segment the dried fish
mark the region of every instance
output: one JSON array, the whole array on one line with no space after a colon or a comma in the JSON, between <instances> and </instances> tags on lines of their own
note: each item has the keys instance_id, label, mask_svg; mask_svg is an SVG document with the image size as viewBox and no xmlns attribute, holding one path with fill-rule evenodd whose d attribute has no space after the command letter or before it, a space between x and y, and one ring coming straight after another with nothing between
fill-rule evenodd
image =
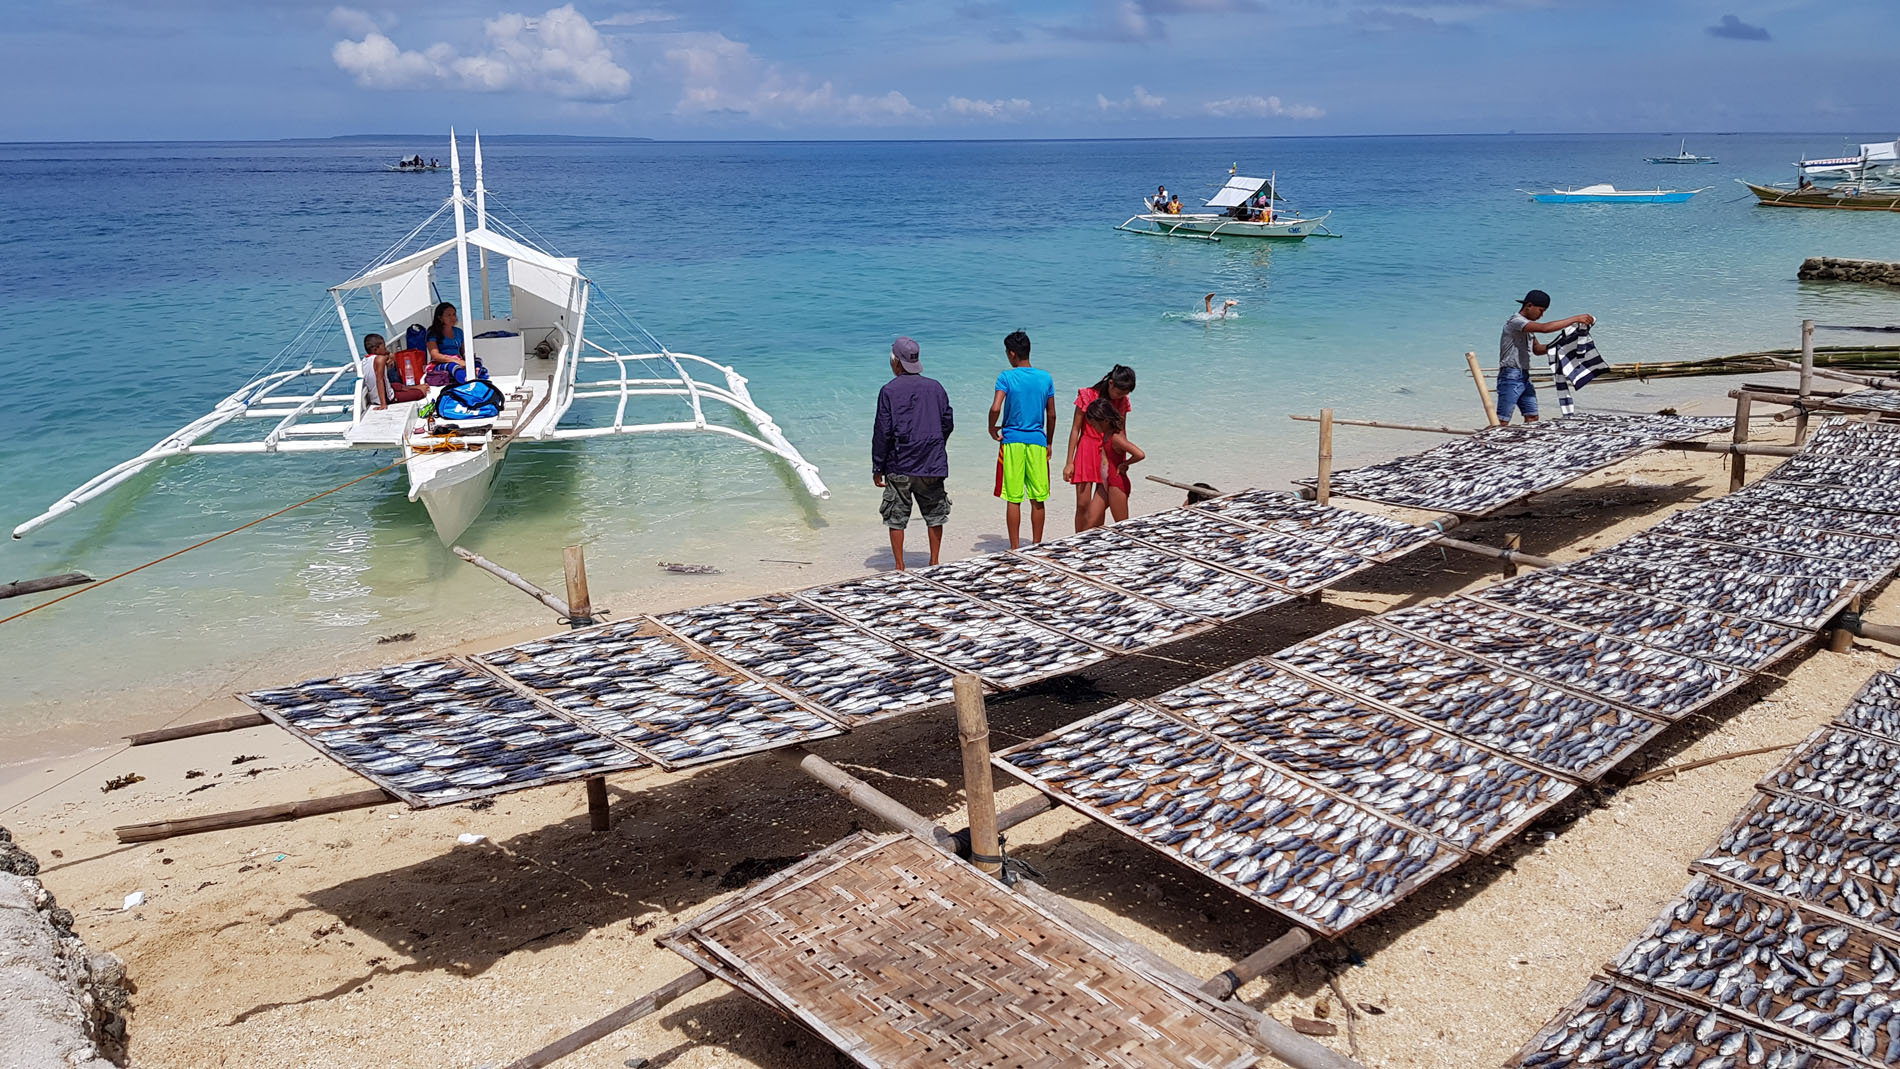
<instances>
[{"instance_id":1,"label":"dried fish","mask_svg":"<svg viewBox=\"0 0 1900 1069\"><path fill-rule=\"evenodd\" d=\"M1795 524L1751 519L1731 513L1712 513L1700 508L1680 513L1651 529L1659 533L1724 545L1728 549L1759 550L1827 558L1866 566L1859 574L1884 573L1900 565L1900 539L1851 534ZM1900 523L1894 524L1893 533L1900 536ZM1858 574L1845 568L1841 574Z\"/></svg>"},{"instance_id":2,"label":"dried fish","mask_svg":"<svg viewBox=\"0 0 1900 1069\"><path fill-rule=\"evenodd\" d=\"M1900 743L1840 728L1821 729L1763 781L1762 788L1790 796L1818 800L1854 814L1900 824Z\"/></svg>"},{"instance_id":3,"label":"dried fish","mask_svg":"<svg viewBox=\"0 0 1900 1069\"><path fill-rule=\"evenodd\" d=\"M1740 575L1691 567L1654 566L1608 551L1551 571L1614 589L1625 590L1679 604L1775 622L1809 631L1818 630L1865 584L1862 580L1842 577Z\"/></svg>"},{"instance_id":4,"label":"dried fish","mask_svg":"<svg viewBox=\"0 0 1900 1069\"><path fill-rule=\"evenodd\" d=\"M1340 627L1276 653L1272 660L1302 669L1330 686L1380 702L1415 719L1471 741L1579 779L1596 779L1664 729L1664 722L1488 665L1469 655L1452 652L1366 619Z\"/></svg>"},{"instance_id":5,"label":"dried fish","mask_svg":"<svg viewBox=\"0 0 1900 1069\"><path fill-rule=\"evenodd\" d=\"M996 755L997 763L1093 814L1104 823L1237 890L1254 901L1327 935L1340 933L1462 860L1465 855L1445 842L1338 799L1247 756L1159 710L1124 705Z\"/></svg>"},{"instance_id":6,"label":"dried fish","mask_svg":"<svg viewBox=\"0 0 1900 1069\"><path fill-rule=\"evenodd\" d=\"M1871 578L1884 570L1885 565L1866 559L1847 560L1815 556L1804 556L1755 547L1725 547L1706 541L1688 539L1650 530L1621 541L1600 554L1620 561L1629 560L1667 569L1693 568L1701 571L1747 576L1795 576Z\"/></svg>"},{"instance_id":7,"label":"dried fish","mask_svg":"<svg viewBox=\"0 0 1900 1069\"><path fill-rule=\"evenodd\" d=\"M1715 848L1694 866L1740 884L1802 904L1823 907L1900 936L1900 905L1895 902L1900 886L1900 826L1847 813L1823 802L1758 793L1723 835Z\"/></svg>"},{"instance_id":8,"label":"dried fish","mask_svg":"<svg viewBox=\"0 0 1900 1069\"><path fill-rule=\"evenodd\" d=\"M904 573L890 572L852 582L807 590L800 597L865 629L923 655L965 671L974 672L1000 687L1015 687L1042 678L1071 672L1106 659L1108 654L1077 639L1012 616L986 604Z\"/></svg>"},{"instance_id":9,"label":"dried fish","mask_svg":"<svg viewBox=\"0 0 1900 1069\"><path fill-rule=\"evenodd\" d=\"M1838 397L1828 398L1826 402L1829 407L1879 413L1900 413L1900 391L1892 390L1869 389L1857 391Z\"/></svg>"},{"instance_id":10,"label":"dried fish","mask_svg":"<svg viewBox=\"0 0 1900 1069\"><path fill-rule=\"evenodd\" d=\"M1110 529L1095 529L1027 548L1021 552L1032 559L1055 564L1092 580L1141 595L1177 609L1215 619L1233 619L1294 599L1292 591L1170 554Z\"/></svg>"},{"instance_id":11,"label":"dried fish","mask_svg":"<svg viewBox=\"0 0 1900 1069\"><path fill-rule=\"evenodd\" d=\"M637 767L645 763L640 758L546 710L492 678L454 661L424 660L244 694L245 702L300 736L339 763L415 805L438 806L528 786Z\"/></svg>"},{"instance_id":12,"label":"dried fish","mask_svg":"<svg viewBox=\"0 0 1900 1069\"><path fill-rule=\"evenodd\" d=\"M1869 513L1900 514L1900 487L1863 485L1848 487L1799 483L1766 478L1744 488L1730 497L1744 498L1770 506L1789 505Z\"/></svg>"},{"instance_id":13,"label":"dried fish","mask_svg":"<svg viewBox=\"0 0 1900 1069\"><path fill-rule=\"evenodd\" d=\"M1900 675L1893 671L1875 673L1837 719L1837 723L1900 743Z\"/></svg>"},{"instance_id":14,"label":"dried fish","mask_svg":"<svg viewBox=\"0 0 1900 1069\"><path fill-rule=\"evenodd\" d=\"M1678 1001L1616 981L1592 980L1578 1001L1561 1012L1506 1064L1506 1069L1576 1069L1600 1066L1639 1069L1848 1069L1848 1064L1808 1044L1691 1001Z\"/></svg>"},{"instance_id":15,"label":"dried fish","mask_svg":"<svg viewBox=\"0 0 1900 1069\"><path fill-rule=\"evenodd\" d=\"M1132 518L1116 525L1114 531L1166 551L1183 554L1220 567L1244 573L1294 591L1304 592L1322 587L1376 563L1352 553L1317 544L1296 536L1262 531L1220 519L1193 509L1177 509Z\"/></svg>"},{"instance_id":16,"label":"dried fish","mask_svg":"<svg viewBox=\"0 0 1900 1069\"><path fill-rule=\"evenodd\" d=\"M664 626L753 673L774 680L814 704L851 723L864 722L947 702L951 697L951 675L945 668L909 653L794 598L782 595L686 609L656 618Z\"/></svg>"},{"instance_id":17,"label":"dried fish","mask_svg":"<svg viewBox=\"0 0 1900 1069\"><path fill-rule=\"evenodd\" d=\"M1325 688L1268 661L1257 660L1153 698L1148 702L1261 760L1469 850L1487 850L1573 791L1573 786L1541 770L1479 749L1446 732L1404 719L1368 703Z\"/></svg>"},{"instance_id":18,"label":"dried fish","mask_svg":"<svg viewBox=\"0 0 1900 1069\"><path fill-rule=\"evenodd\" d=\"M1809 455L1874 457L1900 459L1900 428L1890 424L1869 422L1837 416L1826 419L1813 430L1805 447Z\"/></svg>"},{"instance_id":19,"label":"dried fish","mask_svg":"<svg viewBox=\"0 0 1900 1069\"><path fill-rule=\"evenodd\" d=\"M1786 460L1765 477L1767 481L1850 487L1882 486L1893 487L1900 484L1900 459L1838 456L1797 455Z\"/></svg>"},{"instance_id":20,"label":"dried fish","mask_svg":"<svg viewBox=\"0 0 1900 1069\"><path fill-rule=\"evenodd\" d=\"M1692 509L1677 514L1657 527L1683 534L1703 534L1721 530L1728 521L1781 526L1826 532L1836 532L1871 537L1900 539L1900 514L1858 511L1798 503L1794 500L1776 500L1769 496L1770 491L1787 492L1788 487L1756 482L1739 492L1704 503Z\"/></svg>"},{"instance_id":21,"label":"dried fish","mask_svg":"<svg viewBox=\"0 0 1900 1069\"><path fill-rule=\"evenodd\" d=\"M673 769L840 734L839 725L764 685L700 657L688 647L638 621L625 621L501 649L482 655L478 660L549 699L571 717Z\"/></svg>"},{"instance_id":22,"label":"dried fish","mask_svg":"<svg viewBox=\"0 0 1900 1069\"><path fill-rule=\"evenodd\" d=\"M1051 629L1115 651L1135 650L1163 643L1206 629L1210 625L1196 616L1012 555L977 557L925 569L915 573L952 590L993 604Z\"/></svg>"},{"instance_id":23,"label":"dried fish","mask_svg":"<svg viewBox=\"0 0 1900 1069\"><path fill-rule=\"evenodd\" d=\"M1437 534L1430 529L1348 509L1319 505L1293 494L1267 490L1250 490L1208 500L1189 507L1229 521L1273 532L1298 536L1350 553L1376 560L1391 560L1431 541Z\"/></svg>"}]
</instances>

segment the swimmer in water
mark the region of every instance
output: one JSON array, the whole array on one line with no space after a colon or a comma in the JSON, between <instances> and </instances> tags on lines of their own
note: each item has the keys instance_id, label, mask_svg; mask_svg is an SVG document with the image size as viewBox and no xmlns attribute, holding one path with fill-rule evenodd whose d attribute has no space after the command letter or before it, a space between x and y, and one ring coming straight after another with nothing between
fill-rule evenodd
<instances>
[{"instance_id":1,"label":"swimmer in water","mask_svg":"<svg viewBox=\"0 0 1900 1069\"><path fill-rule=\"evenodd\" d=\"M1233 299L1226 299L1218 312L1214 311L1213 304L1216 294L1210 293L1204 297L1204 310L1207 317L1227 318L1230 310L1237 306L1238 301Z\"/></svg>"}]
</instances>

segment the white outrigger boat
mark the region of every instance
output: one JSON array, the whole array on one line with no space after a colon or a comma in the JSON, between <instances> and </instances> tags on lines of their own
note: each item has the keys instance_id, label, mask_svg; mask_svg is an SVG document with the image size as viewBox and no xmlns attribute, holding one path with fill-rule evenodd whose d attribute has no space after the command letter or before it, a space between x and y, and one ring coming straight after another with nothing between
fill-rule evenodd
<instances>
[{"instance_id":1,"label":"white outrigger boat","mask_svg":"<svg viewBox=\"0 0 1900 1069\"><path fill-rule=\"evenodd\" d=\"M548 252L490 214L478 133L474 145L474 198L463 193L458 149L450 131L452 194L435 213L358 275L329 290L348 359L319 363L318 348L336 341L321 325L333 312L321 309L263 372L202 415L147 450L91 479L13 530L16 539L110 491L150 468L172 458L218 454L309 454L357 449L401 451L412 500L421 500L445 545L458 537L484 509L497 471L511 446L609 436L698 432L730 436L785 462L814 497L830 496L818 473L749 395L745 379L732 368L699 356L671 352L635 323L581 272L577 260ZM507 402L496 419L456 421L440 433L420 413L427 399L378 407L372 362L361 353L358 330L384 333L396 350L410 324L429 324L437 296L433 270L442 257L452 257L469 354L480 360ZM669 398L682 407L668 420L629 422L629 404ZM490 256L506 262L506 309L490 303ZM709 420L706 408L722 405L751 426L731 426ZM579 400L596 401L594 417L574 426L569 420ZM471 287L471 250L479 262L479 292ZM599 296L606 308L590 308L590 296ZM247 425L263 434L232 434Z\"/></svg>"},{"instance_id":2,"label":"white outrigger boat","mask_svg":"<svg viewBox=\"0 0 1900 1069\"><path fill-rule=\"evenodd\" d=\"M1175 214L1164 211L1150 198L1144 198L1145 212L1131 217L1115 229L1152 236L1196 238L1218 242L1222 237L1241 237L1261 239L1298 241L1314 235L1337 237L1324 225L1331 212L1305 219L1295 210L1269 207L1262 219L1250 220L1233 213L1245 211L1245 205L1264 192L1271 204L1279 201L1275 178L1261 179L1235 175L1230 177L1221 190L1205 203L1205 207L1223 209L1222 213Z\"/></svg>"}]
</instances>

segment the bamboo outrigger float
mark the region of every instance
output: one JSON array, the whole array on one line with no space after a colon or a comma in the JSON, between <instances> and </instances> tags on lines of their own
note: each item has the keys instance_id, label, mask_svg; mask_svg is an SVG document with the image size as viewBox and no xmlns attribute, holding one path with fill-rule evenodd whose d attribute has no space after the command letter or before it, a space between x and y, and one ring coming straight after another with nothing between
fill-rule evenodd
<instances>
[{"instance_id":1,"label":"bamboo outrigger float","mask_svg":"<svg viewBox=\"0 0 1900 1069\"><path fill-rule=\"evenodd\" d=\"M332 310L319 311L258 376L146 451L99 474L13 530L17 539L172 458L221 454L302 454L361 449L402 451L411 499L422 501L445 545L459 536L485 508L500 463L512 445L622 435L706 433L730 436L786 463L813 497L829 497L820 475L747 392L747 380L731 367L699 356L669 351L592 283L573 258L553 254L490 213L477 134L473 198L464 193L454 131L450 131L451 194L436 212L359 274L330 289L335 320L348 355L341 364L319 356L319 347L336 339L322 326ZM360 329L400 340L409 324L427 323L439 295L433 271L441 258L451 256L470 354L481 362L507 402L493 419L459 420L440 434L421 413L430 401L397 402L380 409L376 367L360 350ZM668 398L682 405L670 418L630 421L630 404ZM490 302L490 256L501 264L507 287ZM218 441L222 431L267 426L261 435ZM576 419L575 401L602 401L588 419ZM731 410L735 426L710 420L707 408ZM478 287L471 284L471 258L478 262Z\"/></svg>"}]
</instances>

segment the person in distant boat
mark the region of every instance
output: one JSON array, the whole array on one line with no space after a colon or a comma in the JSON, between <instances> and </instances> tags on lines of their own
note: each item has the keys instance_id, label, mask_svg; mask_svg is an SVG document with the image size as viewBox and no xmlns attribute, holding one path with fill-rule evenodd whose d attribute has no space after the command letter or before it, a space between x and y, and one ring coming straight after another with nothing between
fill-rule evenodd
<instances>
[{"instance_id":1,"label":"person in distant boat","mask_svg":"<svg viewBox=\"0 0 1900 1069\"><path fill-rule=\"evenodd\" d=\"M486 379L488 374L478 359L472 362L473 374L470 373L471 362L465 354L464 333L458 324L458 316L456 306L446 300L436 306L432 323L426 335L426 348L431 376L428 381L433 385L445 385L467 381L472 378Z\"/></svg>"},{"instance_id":2,"label":"person in distant boat","mask_svg":"<svg viewBox=\"0 0 1900 1069\"><path fill-rule=\"evenodd\" d=\"M1165 186L1158 184L1156 193L1151 202L1151 207L1154 211L1161 212L1165 211L1170 198Z\"/></svg>"},{"instance_id":3,"label":"person in distant boat","mask_svg":"<svg viewBox=\"0 0 1900 1069\"><path fill-rule=\"evenodd\" d=\"M1798 193L1812 190L1814 185L1807 175L1804 174L1799 177L1797 188Z\"/></svg>"},{"instance_id":4,"label":"person in distant boat","mask_svg":"<svg viewBox=\"0 0 1900 1069\"><path fill-rule=\"evenodd\" d=\"M388 352L385 339L379 334L369 333L363 339L365 355L371 360L373 382L381 385L374 407L379 410L387 408L390 401L401 403L423 399L427 394L427 386L404 382L401 368L394 355Z\"/></svg>"},{"instance_id":5,"label":"person in distant boat","mask_svg":"<svg viewBox=\"0 0 1900 1069\"><path fill-rule=\"evenodd\" d=\"M1182 205L1178 195L1173 195L1169 200L1166 210L1168 214L1179 215L1182 211Z\"/></svg>"},{"instance_id":6,"label":"person in distant boat","mask_svg":"<svg viewBox=\"0 0 1900 1069\"><path fill-rule=\"evenodd\" d=\"M1544 290L1532 289L1521 300L1519 311L1508 319L1502 331L1497 386L1497 414L1501 423L1508 425L1514 412L1521 412L1527 424L1538 421L1538 405L1533 384L1530 377L1532 357L1547 354L1549 348L1531 335L1555 333L1577 324L1595 325L1594 315L1582 314L1548 322L1541 321L1552 300Z\"/></svg>"},{"instance_id":7,"label":"person in distant boat","mask_svg":"<svg viewBox=\"0 0 1900 1069\"><path fill-rule=\"evenodd\" d=\"M1226 299L1217 313L1212 304L1217 294L1209 293L1204 298L1204 311L1207 316L1220 318L1224 319L1228 317L1229 311L1237 305L1239 301L1232 299Z\"/></svg>"},{"instance_id":8,"label":"person in distant boat","mask_svg":"<svg viewBox=\"0 0 1900 1069\"><path fill-rule=\"evenodd\" d=\"M1090 406L1099 399L1106 399L1124 423L1132 407L1130 396L1136 387L1136 375L1132 368L1117 364L1095 386L1078 391L1073 414L1063 478L1075 487L1076 505L1075 528L1078 532L1099 524L1095 507L1098 497L1105 499L1105 508L1119 521L1128 518L1128 487L1119 488L1105 479L1103 472L1105 456L1103 434L1085 417Z\"/></svg>"},{"instance_id":9,"label":"person in distant boat","mask_svg":"<svg viewBox=\"0 0 1900 1069\"><path fill-rule=\"evenodd\" d=\"M954 429L953 409L942 384L921 374L920 345L910 337L898 337L891 347L890 366L894 377L879 390L872 439L873 485L884 490L879 512L887 527L896 570L905 571L904 538L914 507L922 514L926 525L931 565L939 563L943 528L950 514L951 500L945 488L948 471L946 441Z\"/></svg>"},{"instance_id":10,"label":"person in distant boat","mask_svg":"<svg viewBox=\"0 0 1900 1069\"><path fill-rule=\"evenodd\" d=\"M1268 223L1272 222L1272 215L1271 198L1264 194L1258 194L1252 201L1254 221Z\"/></svg>"}]
</instances>

